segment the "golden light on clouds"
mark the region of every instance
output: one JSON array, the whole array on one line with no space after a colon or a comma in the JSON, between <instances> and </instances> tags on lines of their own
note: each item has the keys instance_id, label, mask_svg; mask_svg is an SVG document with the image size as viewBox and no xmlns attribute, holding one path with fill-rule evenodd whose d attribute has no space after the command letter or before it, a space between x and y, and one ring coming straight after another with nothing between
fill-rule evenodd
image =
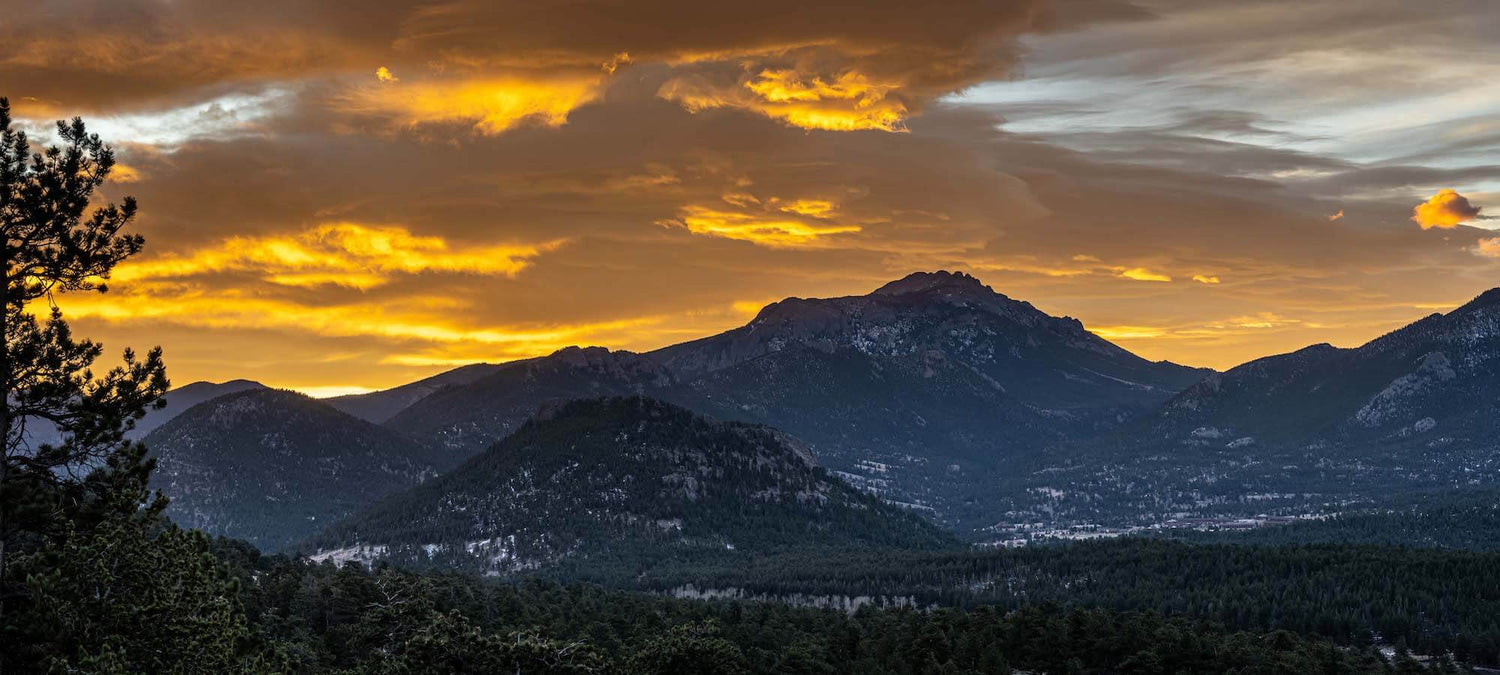
<instances>
[{"instance_id":1,"label":"golden light on clouds","mask_svg":"<svg viewBox=\"0 0 1500 675\"><path fill-rule=\"evenodd\" d=\"M1159 282L1171 282L1173 278L1167 275L1155 272L1146 268L1138 267L1121 270L1119 276L1129 279L1138 281Z\"/></svg>"},{"instance_id":2,"label":"golden light on clouds","mask_svg":"<svg viewBox=\"0 0 1500 675\"><path fill-rule=\"evenodd\" d=\"M773 213L751 213L694 205L681 208L678 219L662 221L662 225L683 227L695 234L714 236L751 242L759 245L776 248L795 248L827 246L831 237L861 232L863 228L856 224L846 224L815 218L796 218L777 215Z\"/></svg>"},{"instance_id":3,"label":"golden light on clouds","mask_svg":"<svg viewBox=\"0 0 1500 675\"><path fill-rule=\"evenodd\" d=\"M58 296L82 333L116 347L163 345L176 381L253 377L271 384L388 387L465 363L537 356L574 343L645 350L739 326L772 299L862 294L913 271L963 267L1006 295L1081 321L1143 356L1221 367L1323 341L1351 347L1440 307L1419 303L1465 299L1495 283L1500 233L1445 229L1489 223L1478 207L1496 194L1484 171L1493 127L1483 37L1436 29L1442 19L1400 0L1312 13L1284 10L1303 30L1238 36L1237 10L1167 8L1127 20L1108 2L939 2L915 20L911 3L771 3L746 18L744 7L702 2L576 2L566 18L537 4L456 0L432 3L321 3L265 7L243 3L131 2L123 12L20 12L1 32L0 81L39 150L54 121L79 115L120 153L105 197L139 197L146 251L117 270L106 296ZM1338 98L1367 91L1370 107L1279 105L1314 85L1307 70L1253 53L1332 55L1356 64L1359 41L1388 53L1386 34L1367 22L1403 16L1414 43L1462 55L1450 64L1414 58L1412 83L1472 83L1448 93L1389 86L1385 59L1358 76L1338 77ZM1225 30L1201 41L1160 41L1210 19ZM1208 101L1182 85L1207 75L1226 86ZM1373 126L1325 134L1329 119ZM1379 143L1388 161L1362 160ZM1286 119L1315 107L1320 118ZM1249 60L1233 69L1219 55Z\"/></svg>"},{"instance_id":4,"label":"golden light on clouds","mask_svg":"<svg viewBox=\"0 0 1500 675\"><path fill-rule=\"evenodd\" d=\"M1115 341L1120 340L1145 339L1162 337L1167 333L1166 329L1142 326L1102 326L1089 329L1091 332L1107 340Z\"/></svg>"},{"instance_id":5,"label":"golden light on clouds","mask_svg":"<svg viewBox=\"0 0 1500 675\"><path fill-rule=\"evenodd\" d=\"M824 218L830 216L836 207L834 203L828 200L812 199L799 199L788 203L777 205L781 211L818 218Z\"/></svg>"},{"instance_id":6,"label":"golden light on clouds","mask_svg":"<svg viewBox=\"0 0 1500 675\"><path fill-rule=\"evenodd\" d=\"M1415 208L1411 219L1419 224L1422 229L1440 228L1447 229L1477 218L1480 214L1481 209L1471 204L1467 198L1452 189L1443 189Z\"/></svg>"},{"instance_id":7,"label":"golden light on clouds","mask_svg":"<svg viewBox=\"0 0 1500 675\"><path fill-rule=\"evenodd\" d=\"M509 77L433 82L399 82L393 77L380 79L380 86L355 87L337 102L343 112L389 118L396 125L411 128L443 124L463 124L485 135L499 134L523 124L536 124L551 127L562 127L572 111L599 98L603 85L603 76L561 76L544 79Z\"/></svg>"},{"instance_id":8,"label":"golden light on clouds","mask_svg":"<svg viewBox=\"0 0 1500 675\"><path fill-rule=\"evenodd\" d=\"M754 112L803 129L837 131L877 130L891 132L905 132L905 121L910 113L906 105L891 95L902 86L895 81L875 81L865 75L851 70L829 77L802 74L793 69L776 69L766 68L746 77L734 85L716 85L703 78L683 77L668 81L658 92L659 96L678 103L693 112L716 108L731 107Z\"/></svg>"},{"instance_id":9,"label":"golden light on clouds","mask_svg":"<svg viewBox=\"0 0 1500 675\"><path fill-rule=\"evenodd\" d=\"M486 347L492 358L513 359L539 355L598 336L628 332L662 321L661 316L598 322L536 326L467 326L461 320L466 304L448 296L412 296L395 300L312 306L285 299L255 296L236 289L184 288L179 285L149 284L136 286L130 293L67 296L60 304L69 317L113 321L159 320L185 326L214 329L276 329L325 337L377 337L391 340ZM405 355L399 362L404 364L429 363L415 355Z\"/></svg>"},{"instance_id":10,"label":"golden light on clouds","mask_svg":"<svg viewBox=\"0 0 1500 675\"><path fill-rule=\"evenodd\" d=\"M149 259L128 261L117 268L111 278L116 282L160 281L217 273L250 273L277 285L307 287L328 285L367 289L387 283L393 274L416 274L426 272L464 273L512 276L524 268L538 255L559 246L560 242L530 245L481 246L455 249L440 237L414 235L403 227L352 223L326 223L295 234L228 238L217 244L183 254L171 254Z\"/></svg>"}]
</instances>

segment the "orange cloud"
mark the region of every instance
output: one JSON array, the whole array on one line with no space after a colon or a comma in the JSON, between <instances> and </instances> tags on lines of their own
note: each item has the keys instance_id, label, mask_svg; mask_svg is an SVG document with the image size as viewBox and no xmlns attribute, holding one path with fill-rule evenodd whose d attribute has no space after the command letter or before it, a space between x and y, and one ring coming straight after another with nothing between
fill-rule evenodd
<instances>
[{"instance_id":1,"label":"orange cloud","mask_svg":"<svg viewBox=\"0 0 1500 675\"><path fill-rule=\"evenodd\" d=\"M381 66L376 70L375 75L378 81L384 83L392 83L400 81L387 67Z\"/></svg>"},{"instance_id":2,"label":"orange cloud","mask_svg":"<svg viewBox=\"0 0 1500 675\"><path fill-rule=\"evenodd\" d=\"M1340 220L1344 218L1344 211L1341 209L1334 213L1326 217L1329 222L1334 222Z\"/></svg>"},{"instance_id":3,"label":"orange cloud","mask_svg":"<svg viewBox=\"0 0 1500 675\"><path fill-rule=\"evenodd\" d=\"M111 276L118 282L167 280L221 272L250 272L273 284L298 287L339 286L366 289L385 284L393 274L413 274L432 271L512 276L527 266L532 258L562 242L533 245L493 246L454 251L443 238L412 235L405 227L375 226L353 223L329 223L292 235L228 238L217 245L182 254L125 262Z\"/></svg>"},{"instance_id":4,"label":"orange cloud","mask_svg":"<svg viewBox=\"0 0 1500 675\"><path fill-rule=\"evenodd\" d=\"M693 233L747 241L774 248L818 247L825 244L824 239L835 235L857 233L863 228L856 224L840 224L822 221L816 218L801 219L765 214L737 212L693 205L681 208L678 220L662 221L664 225L684 227Z\"/></svg>"},{"instance_id":5,"label":"orange cloud","mask_svg":"<svg viewBox=\"0 0 1500 675\"><path fill-rule=\"evenodd\" d=\"M1089 331L1110 341L1123 340L1159 338L1167 334L1167 330L1162 328L1139 326L1106 326L1093 328Z\"/></svg>"},{"instance_id":6,"label":"orange cloud","mask_svg":"<svg viewBox=\"0 0 1500 675\"><path fill-rule=\"evenodd\" d=\"M1158 273L1145 268L1138 268L1120 270L1119 275L1126 278L1138 281L1163 282L1168 282L1173 281L1171 277L1167 275Z\"/></svg>"},{"instance_id":7,"label":"orange cloud","mask_svg":"<svg viewBox=\"0 0 1500 675\"><path fill-rule=\"evenodd\" d=\"M673 101L694 112L715 108L730 107L751 111L803 129L840 131L877 130L892 132L906 131L905 121L909 114L908 106L891 95L902 86L895 80L878 81L851 69L830 77L803 74L791 68L765 68L731 86L713 84L703 78L681 77L668 81L657 91L660 97Z\"/></svg>"},{"instance_id":8,"label":"orange cloud","mask_svg":"<svg viewBox=\"0 0 1500 675\"><path fill-rule=\"evenodd\" d=\"M1500 237L1480 239L1475 250L1478 255L1489 257L1500 258Z\"/></svg>"},{"instance_id":9,"label":"orange cloud","mask_svg":"<svg viewBox=\"0 0 1500 675\"><path fill-rule=\"evenodd\" d=\"M1197 282L1210 285L1219 284L1220 280L1217 276L1199 275L1195 275L1191 278Z\"/></svg>"},{"instance_id":10,"label":"orange cloud","mask_svg":"<svg viewBox=\"0 0 1500 675\"><path fill-rule=\"evenodd\" d=\"M829 200L810 199L801 199L778 205L780 211L818 218L829 217L837 206Z\"/></svg>"},{"instance_id":11,"label":"orange cloud","mask_svg":"<svg viewBox=\"0 0 1500 675\"><path fill-rule=\"evenodd\" d=\"M1471 204L1467 198L1452 189L1442 189L1422 204L1415 207L1411 219L1419 224L1422 229L1440 228L1445 229L1452 228L1464 222L1477 218L1480 214L1481 208Z\"/></svg>"},{"instance_id":12,"label":"orange cloud","mask_svg":"<svg viewBox=\"0 0 1500 675\"><path fill-rule=\"evenodd\" d=\"M573 110L597 100L601 93L604 81L602 76L595 74L584 76L560 76L537 80L509 77L436 82L398 82L393 76L388 80L381 78L379 85L354 88L335 103L345 112L389 118L396 124L410 128L443 124L464 124L485 135L497 135L523 124L531 123L560 128Z\"/></svg>"}]
</instances>

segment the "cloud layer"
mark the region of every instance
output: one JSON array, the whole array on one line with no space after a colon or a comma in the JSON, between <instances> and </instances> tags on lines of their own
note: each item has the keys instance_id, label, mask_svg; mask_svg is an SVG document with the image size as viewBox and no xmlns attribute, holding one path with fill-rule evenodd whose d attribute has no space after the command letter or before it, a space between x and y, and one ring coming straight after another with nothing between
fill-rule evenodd
<instances>
[{"instance_id":1,"label":"cloud layer","mask_svg":"<svg viewBox=\"0 0 1500 675\"><path fill-rule=\"evenodd\" d=\"M1395 82L1359 62L1389 45L1390 28L1351 8L1269 4L1018 0L840 4L771 1L748 8L683 1L548 3L183 3L69 1L8 4L0 31L0 95L11 96L28 127L44 132L49 119L79 114L117 147L123 166L106 192L139 197L148 252L120 269L107 296L60 297L62 308L111 348L164 344L175 381L244 377L320 391L384 387L463 363L528 357L574 343L646 349L730 328L781 297L861 293L915 269L962 269L1049 312L1070 315L1145 356L1219 367L1320 341L1355 343L1496 285L1496 237L1473 217L1500 192L1500 161L1479 149L1495 130L1462 116L1413 124L1379 98L1403 87L1432 98L1428 78L1460 89L1496 49L1478 29L1497 20L1488 4L1456 2L1442 22L1389 3L1412 44L1444 43L1404 55L1414 72ZM1316 100L1395 152L1374 159L1308 132L1328 111L1294 107L1320 85ZM1441 213L1474 214L1432 230L1411 221L1413 205L1446 188L1469 196ZM1234 97L1274 76L1296 85L1286 97ZM1500 103L1470 93L1466 111Z\"/></svg>"}]
</instances>

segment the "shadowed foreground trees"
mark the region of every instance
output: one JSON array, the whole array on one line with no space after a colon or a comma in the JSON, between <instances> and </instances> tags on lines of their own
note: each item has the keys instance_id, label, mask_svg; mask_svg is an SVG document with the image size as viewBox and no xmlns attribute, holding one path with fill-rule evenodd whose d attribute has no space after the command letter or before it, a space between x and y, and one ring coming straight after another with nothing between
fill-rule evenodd
<instances>
[{"instance_id":1,"label":"shadowed foreground trees","mask_svg":"<svg viewBox=\"0 0 1500 675\"><path fill-rule=\"evenodd\" d=\"M103 351L101 344L74 338L52 298L56 292L106 292L106 279L117 264L142 250L144 238L124 231L137 213L133 199L92 208L91 199L115 166L112 151L79 120L56 125L61 144L33 153L25 133L13 128L8 101L0 97L0 258L4 263L0 322L5 341L0 352L0 432L0 672L222 672L259 665L241 657L245 620L234 586L200 534L180 531L160 518L166 501L146 488L152 467L144 447L124 438L135 421L159 402L168 385L159 348L140 358L126 349L122 364L97 377L91 367Z\"/></svg>"}]
</instances>

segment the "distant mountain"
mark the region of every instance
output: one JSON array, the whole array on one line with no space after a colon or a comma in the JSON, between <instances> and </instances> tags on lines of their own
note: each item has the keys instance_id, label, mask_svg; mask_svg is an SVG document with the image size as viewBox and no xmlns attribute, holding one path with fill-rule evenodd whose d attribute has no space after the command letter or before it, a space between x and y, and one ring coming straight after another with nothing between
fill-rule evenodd
<instances>
[{"instance_id":1,"label":"distant mountain","mask_svg":"<svg viewBox=\"0 0 1500 675\"><path fill-rule=\"evenodd\" d=\"M827 299L792 298L767 306L746 326L715 336L664 348L650 354L670 370L686 378L720 371L800 345L823 353L854 352L882 359L942 359L960 363L1014 398L1039 410L1087 416L1115 406L1153 405L1200 379L1209 372L1164 362L1149 362L1087 331L1075 318L1050 316L1027 303L1005 297L966 273L916 273L883 286L869 295Z\"/></svg>"},{"instance_id":2,"label":"distant mountain","mask_svg":"<svg viewBox=\"0 0 1500 675\"><path fill-rule=\"evenodd\" d=\"M507 436L533 415L542 404L554 401L645 393L671 385L671 375L651 358L626 351L612 351L597 347L584 348L568 347L547 357L517 362L463 386L448 387L424 398L393 416L385 425L415 438L428 439L451 450L460 458L470 456Z\"/></svg>"},{"instance_id":3,"label":"distant mountain","mask_svg":"<svg viewBox=\"0 0 1500 675\"><path fill-rule=\"evenodd\" d=\"M435 475L436 456L430 449L302 395L289 391L255 388L214 398L188 409L143 439L158 463L152 483L172 500L166 514L179 524L250 541L268 552L306 537L388 493L407 488Z\"/></svg>"},{"instance_id":4,"label":"distant mountain","mask_svg":"<svg viewBox=\"0 0 1500 675\"><path fill-rule=\"evenodd\" d=\"M816 466L809 451L779 431L761 426L714 421L672 405L644 397L578 400L547 409L498 444L441 477L385 499L311 540L325 558L370 560L376 558L509 572L572 558L620 554L624 551L731 551L742 554L822 548L880 548L927 549L953 546L954 540L924 520L855 489Z\"/></svg>"},{"instance_id":5,"label":"distant mountain","mask_svg":"<svg viewBox=\"0 0 1500 675\"><path fill-rule=\"evenodd\" d=\"M140 440L152 431L198 403L223 395L247 390L265 388L261 383L242 379L236 379L220 383L197 381L169 391L162 396L165 402L164 408L150 410L140 419L136 421L134 428L126 433L126 437L132 440ZM48 444L56 445L62 441L61 436L55 426L45 420L33 419L26 422L27 442L33 447Z\"/></svg>"},{"instance_id":6,"label":"distant mountain","mask_svg":"<svg viewBox=\"0 0 1500 675\"><path fill-rule=\"evenodd\" d=\"M1282 355L1259 359L1206 379L1175 396L1154 413L1089 446L1078 457L1058 456L1070 469L1039 478L1031 489L1050 496L1043 508L1050 514L1096 520L1166 513L1188 515L1328 512L1381 502L1394 495L1489 487L1500 481L1500 289L1492 290L1447 314L1434 314L1356 348L1343 349L1323 344Z\"/></svg>"},{"instance_id":7,"label":"distant mountain","mask_svg":"<svg viewBox=\"0 0 1500 675\"><path fill-rule=\"evenodd\" d=\"M389 389L369 393L334 397L323 400L328 404L347 413L376 424L383 423L402 410L430 395L446 387L465 385L494 373L501 369L515 366L519 361L506 364L473 364L447 371L431 377Z\"/></svg>"},{"instance_id":8,"label":"distant mountain","mask_svg":"<svg viewBox=\"0 0 1500 675\"><path fill-rule=\"evenodd\" d=\"M133 439L141 439L157 428L198 404L224 395L255 389L266 389L265 385L251 380L236 379L218 383L203 381L197 381L169 391L164 396L166 404L163 408L150 411L137 422L129 437Z\"/></svg>"},{"instance_id":9,"label":"distant mountain","mask_svg":"<svg viewBox=\"0 0 1500 675\"><path fill-rule=\"evenodd\" d=\"M1314 440L1378 442L1406 439L1416 436L1467 438L1495 430L1500 423L1500 288L1496 288L1446 315L1437 313L1354 349L1339 349L1323 343L1289 354L1260 359L1208 378L1172 399L1149 423L1153 432L1161 437L1200 446L1212 446L1214 441L1249 443L1296 444Z\"/></svg>"},{"instance_id":10,"label":"distant mountain","mask_svg":"<svg viewBox=\"0 0 1500 675\"><path fill-rule=\"evenodd\" d=\"M767 306L748 325L718 335L642 354L571 348L424 398L391 418L386 425L414 438L431 439L462 455L475 453L519 426L536 406L548 400L604 395L649 394L719 418L774 425L808 442L823 463L861 487L930 512L945 523L967 528L991 517L996 476L1031 468L1047 446L1104 432L1155 407L1210 372L1140 358L1087 331L1076 319L1052 317L1024 302L1011 300L963 273L916 273L867 295L828 299L789 299Z\"/></svg>"}]
</instances>

